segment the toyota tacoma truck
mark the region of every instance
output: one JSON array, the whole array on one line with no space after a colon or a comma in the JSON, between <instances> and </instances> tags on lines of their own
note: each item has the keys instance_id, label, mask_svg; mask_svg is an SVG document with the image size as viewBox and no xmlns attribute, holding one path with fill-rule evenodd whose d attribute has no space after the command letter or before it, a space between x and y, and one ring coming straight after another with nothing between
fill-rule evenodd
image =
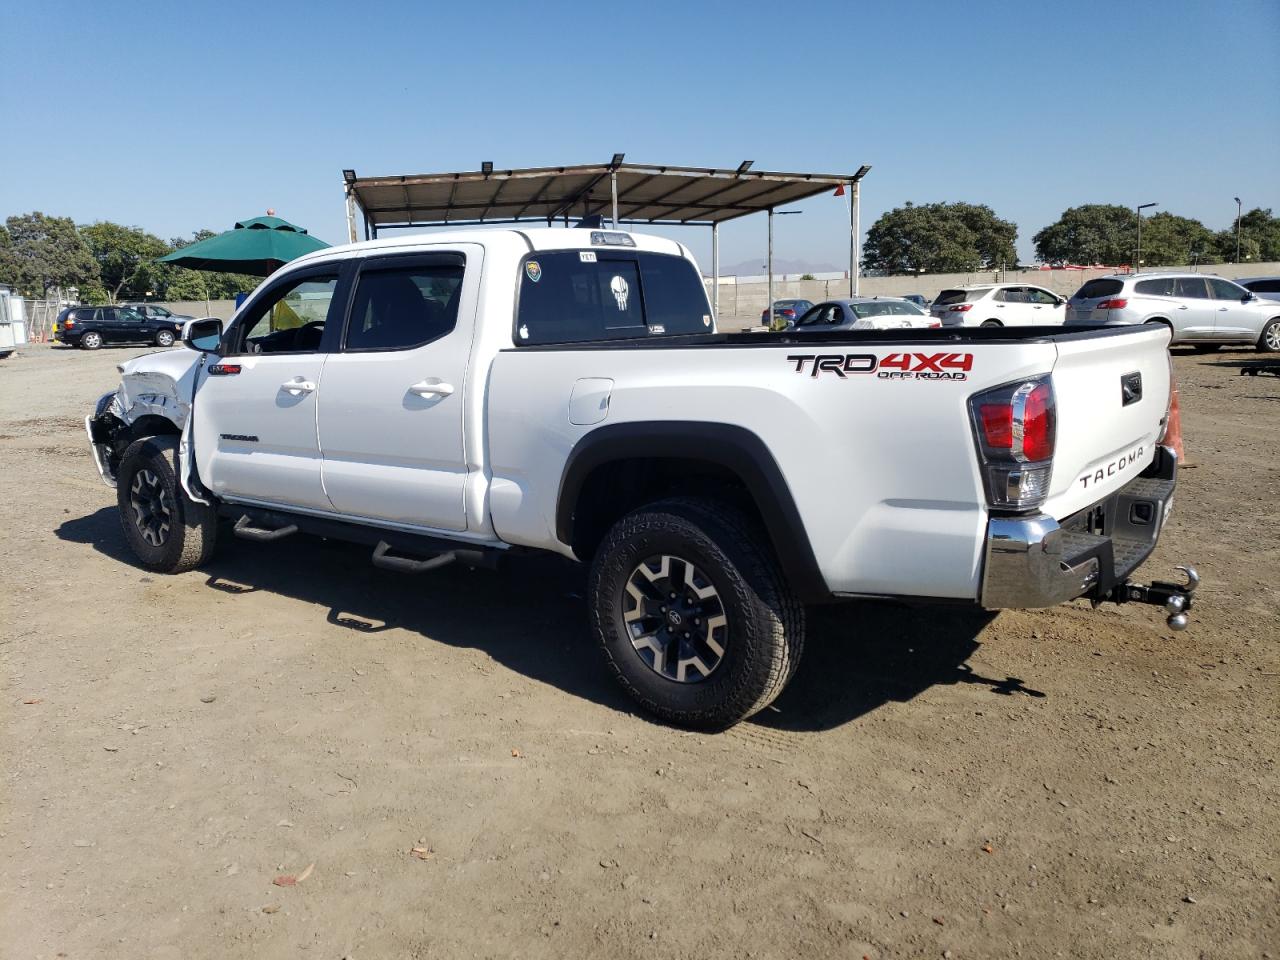
<instances>
[{"instance_id":1,"label":"toyota tacoma truck","mask_svg":"<svg viewBox=\"0 0 1280 960\"><path fill-rule=\"evenodd\" d=\"M294 261L263 283L229 321L188 321L181 348L121 363L122 382L85 421L102 478L116 487L124 535L144 567L172 574L208 560L220 530L261 542L302 534L366 543L377 566L412 575L457 562L485 567L518 552L541 551L588 563L591 625L611 670L640 705L665 719L692 726L725 727L766 707L794 674L804 643L806 604L872 597L952 602L992 609L1049 607L1075 598L1160 604L1176 629L1185 626L1195 581L1138 585L1129 577L1152 550L1172 504L1179 435L1165 327L842 331L833 335L719 334L698 269L686 247L670 240L609 230L511 228L386 239L333 248Z\"/></svg>"}]
</instances>

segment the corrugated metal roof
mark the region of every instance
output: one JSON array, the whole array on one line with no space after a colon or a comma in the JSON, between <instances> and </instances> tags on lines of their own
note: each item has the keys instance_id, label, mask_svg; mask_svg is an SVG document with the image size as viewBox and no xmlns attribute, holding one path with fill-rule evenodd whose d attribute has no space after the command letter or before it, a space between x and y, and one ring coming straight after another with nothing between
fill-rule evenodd
<instances>
[{"instance_id":1,"label":"corrugated metal roof","mask_svg":"<svg viewBox=\"0 0 1280 960\"><path fill-rule=\"evenodd\" d=\"M620 222L710 224L764 211L851 184L867 172L866 166L854 174L785 173L748 170L663 166L633 163L608 164L376 177L348 177L348 188L362 209L369 224L375 228L554 220L566 216L573 220L598 213L609 220L612 210L612 176L616 172Z\"/></svg>"}]
</instances>

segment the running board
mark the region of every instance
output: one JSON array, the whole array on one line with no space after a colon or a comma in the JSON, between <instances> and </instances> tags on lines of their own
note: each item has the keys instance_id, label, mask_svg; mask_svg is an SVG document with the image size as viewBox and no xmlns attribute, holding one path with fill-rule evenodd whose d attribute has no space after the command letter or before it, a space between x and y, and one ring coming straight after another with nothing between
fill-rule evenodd
<instances>
[{"instance_id":1,"label":"running board","mask_svg":"<svg viewBox=\"0 0 1280 960\"><path fill-rule=\"evenodd\" d=\"M256 542L269 542L281 539L298 532L298 527L295 523L277 528L269 528L254 526L249 516L245 513L236 522L233 529L234 535Z\"/></svg>"},{"instance_id":2,"label":"running board","mask_svg":"<svg viewBox=\"0 0 1280 960\"><path fill-rule=\"evenodd\" d=\"M446 551L426 559L415 559L408 557L390 555L392 547L385 541L379 541L372 554L372 564L380 568L405 573L424 573L447 566L457 559L457 551Z\"/></svg>"}]
</instances>

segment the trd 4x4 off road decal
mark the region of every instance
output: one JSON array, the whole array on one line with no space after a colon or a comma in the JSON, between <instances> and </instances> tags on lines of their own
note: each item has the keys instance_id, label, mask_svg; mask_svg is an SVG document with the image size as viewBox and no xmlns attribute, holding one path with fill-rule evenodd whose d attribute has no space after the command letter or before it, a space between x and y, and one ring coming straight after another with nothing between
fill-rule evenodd
<instances>
[{"instance_id":1,"label":"trd 4x4 off road decal","mask_svg":"<svg viewBox=\"0 0 1280 960\"><path fill-rule=\"evenodd\" d=\"M843 379L851 375L874 374L880 379L901 380L965 380L973 365L973 354L943 352L934 354L916 353L892 353L881 358L874 354L788 355L787 360L794 363L794 371L815 378L821 373L832 373Z\"/></svg>"}]
</instances>

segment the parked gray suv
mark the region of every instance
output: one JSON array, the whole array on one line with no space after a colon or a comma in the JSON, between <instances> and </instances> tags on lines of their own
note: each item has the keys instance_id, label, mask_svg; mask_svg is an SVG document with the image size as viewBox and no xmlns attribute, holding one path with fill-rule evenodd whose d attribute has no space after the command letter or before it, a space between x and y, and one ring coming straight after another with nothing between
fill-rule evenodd
<instances>
[{"instance_id":1,"label":"parked gray suv","mask_svg":"<svg viewBox=\"0 0 1280 960\"><path fill-rule=\"evenodd\" d=\"M1184 273L1143 273L1107 276L1088 281L1068 300L1065 326L1163 323L1173 330L1171 345L1188 345L1206 352L1227 344L1254 344L1260 352L1280 352L1280 301L1260 299L1256 293L1221 277Z\"/></svg>"}]
</instances>

